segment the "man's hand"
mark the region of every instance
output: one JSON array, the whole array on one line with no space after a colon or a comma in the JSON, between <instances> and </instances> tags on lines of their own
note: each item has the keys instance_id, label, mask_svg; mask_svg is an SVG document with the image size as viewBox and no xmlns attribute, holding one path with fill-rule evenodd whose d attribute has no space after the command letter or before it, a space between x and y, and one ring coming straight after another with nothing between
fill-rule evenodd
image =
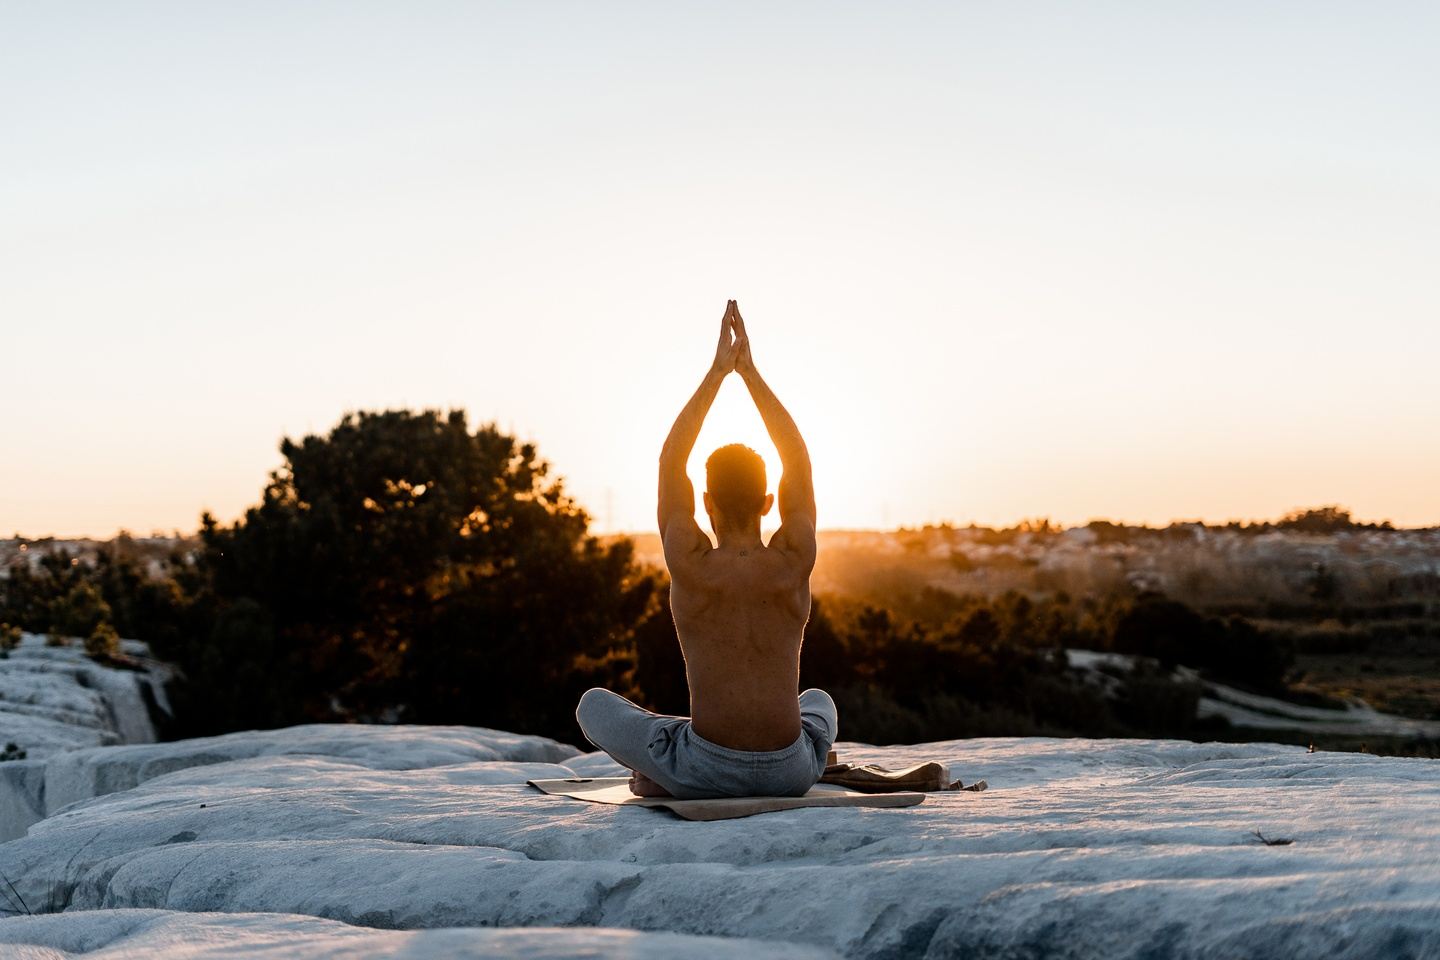
<instances>
[{"instance_id":1,"label":"man's hand","mask_svg":"<svg viewBox=\"0 0 1440 960\"><path fill-rule=\"evenodd\" d=\"M720 336L712 369L713 373L724 376L735 370L740 351L740 339L736 332L734 321L738 316L736 301L729 300L724 314L722 318Z\"/></svg>"},{"instance_id":2,"label":"man's hand","mask_svg":"<svg viewBox=\"0 0 1440 960\"><path fill-rule=\"evenodd\" d=\"M744 322L738 310L738 305L737 301L731 301L732 315L732 322L736 338L737 354L733 367L744 379L748 380L756 371Z\"/></svg>"}]
</instances>

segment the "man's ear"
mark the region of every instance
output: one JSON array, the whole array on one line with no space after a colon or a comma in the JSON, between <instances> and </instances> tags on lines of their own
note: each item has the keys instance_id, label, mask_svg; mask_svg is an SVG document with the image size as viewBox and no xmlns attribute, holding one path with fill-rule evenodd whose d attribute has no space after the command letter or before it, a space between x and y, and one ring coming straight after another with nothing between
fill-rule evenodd
<instances>
[{"instance_id":1,"label":"man's ear","mask_svg":"<svg viewBox=\"0 0 1440 960\"><path fill-rule=\"evenodd\" d=\"M766 494L763 506L761 512L761 516L764 516L768 514L772 508L774 503L774 494Z\"/></svg>"}]
</instances>

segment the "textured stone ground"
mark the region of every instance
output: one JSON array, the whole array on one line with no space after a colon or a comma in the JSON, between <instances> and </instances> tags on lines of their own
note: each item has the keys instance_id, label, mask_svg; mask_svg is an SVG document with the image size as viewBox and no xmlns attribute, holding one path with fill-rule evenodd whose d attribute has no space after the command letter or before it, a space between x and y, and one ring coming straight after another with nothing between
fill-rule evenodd
<instances>
[{"instance_id":1,"label":"textured stone ground","mask_svg":"<svg viewBox=\"0 0 1440 960\"><path fill-rule=\"evenodd\" d=\"M139 669L122 669L101 664L85 655L81 641L71 638L64 646L50 646L43 635L23 634L20 645L0 660L0 748L12 742L32 759L87 746L151 742L157 738L150 713L152 704L163 713L168 709L163 688L170 668L150 658L148 646L137 641L123 640L122 647Z\"/></svg>"},{"instance_id":2,"label":"textured stone ground","mask_svg":"<svg viewBox=\"0 0 1440 960\"><path fill-rule=\"evenodd\" d=\"M976 740L890 748L841 745L847 758L905 763L924 758L946 759L959 778L989 780L989 792L934 795L919 807L902 810L811 809L715 823L690 823L655 810L607 807L540 795L522 784L528 778L617 772L604 755L582 755L551 741L460 728L316 726L177 743L87 751L75 781L117 789L55 813L0 849L0 864L33 907L68 911L122 908L301 914L383 929L462 927L604 927L794 942L857 957L1045 956L1092 957L1205 956L1392 957L1440 955L1440 761L1305 752L1284 745L1027 739ZM1253 832L1291 844L1265 846Z\"/></svg>"},{"instance_id":3,"label":"textured stone ground","mask_svg":"<svg viewBox=\"0 0 1440 960\"><path fill-rule=\"evenodd\" d=\"M302 916L279 914L194 914L145 910L115 910L0 920L0 955L15 960L60 960L79 956L92 960L296 960L470 960L477 957L552 960L821 960L834 954L797 945L617 930L533 928L506 930L471 928L412 931L384 931Z\"/></svg>"}]
</instances>

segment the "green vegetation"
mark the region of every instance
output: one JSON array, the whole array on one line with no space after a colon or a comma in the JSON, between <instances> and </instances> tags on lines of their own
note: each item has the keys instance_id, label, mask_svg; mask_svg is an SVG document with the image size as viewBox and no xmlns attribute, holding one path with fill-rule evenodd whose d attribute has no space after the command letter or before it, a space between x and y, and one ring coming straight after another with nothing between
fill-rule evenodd
<instances>
[{"instance_id":1,"label":"green vegetation","mask_svg":"<svg viewBox=\"0 0 1440 960\"><path fill-rule=\"evenodd\" d=\"M178 715L170 737L315 721L461 723L540 733L579 743L573 706L586 687L603 684L659 711L688 710L684 670L661 572L636 561L629 539L598 540L536 449L487 425L470 431L463 412L391 412L348 415L327 434L282 443L283 462L244 517L228 527L205 515L198 537L163 555L122 535L91 558L47 549L35 564L15 562L0 581L0 656L27 631L82 639L90 656L124 665L117 637L135 637L178 666L184 679L171 693ZM1333 696L1358 695L1410 716L1436 716L1440 678L1440 581L1423 574L1312 564L1293 574L1266 562L1242 569L1232 552L1207 560L1201 537L1401 535L1386 524L1356 524L1344 510L1331 507L1293 513L1277 523L1157 529L1093 522L1076 537L1040 519L1006 530L935 528L825 542L802 659L801 685L825 687L840 705L846 739L909 743L981 735L1163 736L1236 739L1248 734L1195 716L1201 685L1175 679L1174 665L1256 693L1334 704ZM1067 667L1066 648L1140 657L1137 668L1085 676ZM1398 752L1433 749L1407 740L1365 745Z\"/></svg>"},{"instance_id":2,"label":"green vegetation","mask_svg":"<svg viewBox=\"0 0 1440 960\"><path fill-rule=\"evenodd\" d=\"M1189 643L1248 639L1263 647L1267 641L1174 605L1198 622L1192 622L1162 599L1102 608L1061 598L1035 602L1015 593L990 601L975 597L955 598L956 613L943 625L899 619L889 610L820 599L815 602L802 651L801 687L818 686L831 692L840 707L847 738L877 743L916 742L974 736L1052 735L1201 737L1223 735L1224 723L1196 720L1199 686L1173 680L1168 669L1144 666L1118 675L1113 691L1083 683L1068 669L1062 651L1066 646L1156 655L1164 651L1143 648L1121 651L1143 623L1177 621L1185 631L1174 635ZM685 713L687 705L683 665L669 614L658 614L637 633L637 684L647 704L666 712ZM1210 674L1235 683L1243 678L1226 674L1234 664L1224 659ZM1253 678L1247 666L1239 667L1245 678Z\"/></svg>"},{"instance_id":3,"label":"green vegetation","mask_svg":"<svg viewBox=\"0 0 1440 960\"><path fill-rule=\"evenodd\" d=\"M82 564L65 552L43 554L37 573L22 563L12 566L0 584L1 612L14 623L0 623L0 654L5 654L19 644L22 627L47 636L47 645L63 645L73 636L81 639L87 654L98 659L121 660L119 634L114 621L114 613L105 596L104 583L100 576L104 564L94 567Z\"/></svg>"},{"instance_id":4,"label":"green vegetation","mask_svg":"<svg viewBox=\"0 0 1440 960\"><path fill-rule=\"evenodd\" d=\"M0 658L9 657L9 652L18 646L22 638L23 630L17 625L0 622Z\"/></svg>"},{"instance_id":5,"label":"green vegetation","mask_svg":"<svg viewBox=\"0 0 1440 960\"><path fill-rule=\"evenodd\" d=\"M329 434L281 444L285 461L262 491L261 502L230 527L204 516L197 550L168 558L164 577L149 577L120 543L87 564L61 553L44 556L36 573L18 564L1 583L0 616L31 629L89 638L86 650L113 656L115 633L149 641L156 655L176 663L186 679L173 694L178 716L175 736L334 720L466 723L576 738L573 704L592 683L626 687L633 630L659 602L655 579L633 567L628 543L603 544L587 534L588 520L533 448L487 426L471 433L462 411L347 415Z\"/></svg>"}]
</instances>

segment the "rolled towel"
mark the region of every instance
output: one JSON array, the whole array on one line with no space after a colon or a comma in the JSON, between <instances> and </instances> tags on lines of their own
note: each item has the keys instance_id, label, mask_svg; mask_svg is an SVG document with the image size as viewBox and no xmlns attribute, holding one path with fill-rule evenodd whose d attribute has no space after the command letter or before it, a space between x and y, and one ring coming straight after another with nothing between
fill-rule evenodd
<instances>
[{"instance_id":1,"label":"rolled towel","mask_svg":"<svg viewBox=\"0 0 1440 960\"><path fill-rule=\"evenodd\" d=\"M899 770L892 770L876 764L863 764L835 763L828 766L820 782L869 793L908 791L937 791L962 788L950 780L948 766L932 760Z\"/></svg>"}]
</instances>

